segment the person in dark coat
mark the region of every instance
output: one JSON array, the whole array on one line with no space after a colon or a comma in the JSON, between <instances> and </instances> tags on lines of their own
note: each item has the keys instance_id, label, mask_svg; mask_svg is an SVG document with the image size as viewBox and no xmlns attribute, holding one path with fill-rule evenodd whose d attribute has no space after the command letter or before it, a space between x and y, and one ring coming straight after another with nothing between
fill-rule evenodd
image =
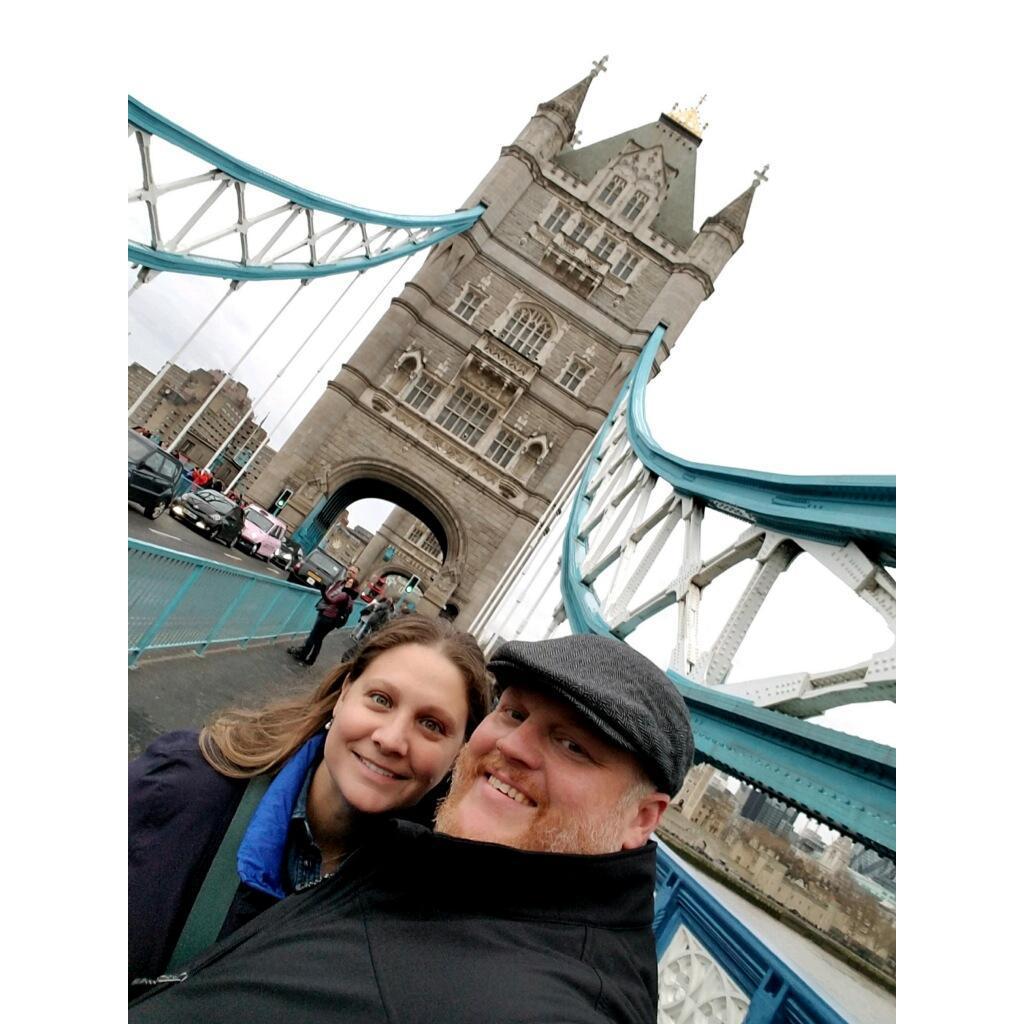
<instances>
[{"instance_id":1,"label":"person in dark coat","mask_svg":"<svg viewBox=\"0 0 1024 1024\"><path fill-rule=\"evenodd\" d=\"M343 581L336 581L327 586L321 586L322 597L316 606L318 614L313 626L303 645L287 648L287 653L303 664L310 666L315 663L319 655L323 641L332 630L344 627L351 612L353 600L352 593L355 582L351 577Z\"/></svg>"},{"instance_id":2,"label":"person in dark coat","mask_svg":"<svg viewBox=\"0 0 1024 1024\"><path fill-rule=\"evenodd\" d=\"M184 931L187 949L191 932L184 927L251 779L273 777L263 797L240 825L245 831L237 852L237 872L232 872L218 894L221 918L208 941L228 934L286 896L328 877L371 830L375 817L399 813L418 821L431 821L457 750L492 705L492 685L479 646L471 636L419 615L379 631L306 698L287 700L256 711L234 710L220 714L201 733L177 732L158 737L129 767L129 982L153 980L167 970Z\"/></svg>"},{"instance_id":3,"label":"person in dark coat","mask_svg":"<svg viewBox=\"0 0 1024 1024\"><path fill-rule=\"evenodd\" d=\"M439 809L435 834L409 822L390 822L354 854L334 877L275 906L141 997L128 1012L135 1024L202 1020L206 1024L266 1024L299 1019L305 1024L474 1024L478 1023L655 1024L657 1008L653 913L655 846L648 840L692 760L693 743L688 714L679 692L663 672L622 642L591 636L573 636L533 643L515 641L500 646L489 666L502 692L499 706L478 726L457 760L450 793Z\"/></svg>"}]
</instances>

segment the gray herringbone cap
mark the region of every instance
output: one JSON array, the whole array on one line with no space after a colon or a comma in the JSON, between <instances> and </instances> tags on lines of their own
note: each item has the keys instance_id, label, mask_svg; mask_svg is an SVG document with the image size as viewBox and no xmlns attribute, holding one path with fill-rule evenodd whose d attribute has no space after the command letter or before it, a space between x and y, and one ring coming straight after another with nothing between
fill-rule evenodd
<instances>
[{"instance_id":1,"label":"gray herringbone cap","mask_svg":"<svg viewBox=\"0 0 1024 1024\"><path fill-rule=\"evenodd\" d=\"M535 642L511 641L499 646L489 664L500 689L511 685L552 691L579 713L599 734L635 756L658 789L673 796L679 791L693 758L693 739L689 714L679 690L659 667L623 642L604 637L582 634Z\"/></svg>"}]
</instances>

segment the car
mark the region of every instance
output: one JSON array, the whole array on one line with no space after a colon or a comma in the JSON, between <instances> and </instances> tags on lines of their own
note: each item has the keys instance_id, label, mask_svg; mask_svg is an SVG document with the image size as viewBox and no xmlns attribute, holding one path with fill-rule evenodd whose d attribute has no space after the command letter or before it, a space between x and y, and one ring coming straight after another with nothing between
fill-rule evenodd
<instances>
[{"instance_id":1,"label":"car","mask_svg":"<svg viewBox=\"0 0 1024 1024\"><path fill-rule=\"evenodd\" d=\"M182 468L177 459L161 449L159 445L134 431L128 430L128 501L142 506L145 515L151 519L156 519L165 512L178 487L182 474Z\"/></svg>"},{"instance_id":2,"label":"car","mask_svg":"<svg viewBox=\"0 0 1024 1024\"><path fill-rule=\"evenodd\" d=\"M229 546L237 540L243 525L243 509L222 493L211 489L200 489L193 492L181 495L172 501L170 511L173 517L208 537Z\"/></svg>"},{"instance_id":3,"label":"car","mask_svg":"<svg viewBox=\"0 0 1024 1024\"><path fill-rule=\"evenodd\" d=\"M244 511L242 529L235 541L235 546L255 557L268 560L278 551L287 531L286 524L275 516L259 506L251 504Z\"/></svg>"},{"instance_id":4,"label":"car","mask_svg":"<svg viewBox=\"0 0 1024 1024\"><path fill-rule=\"evenodd\" d=\"M289 537L285 537L282 541L281 546L277 553L271 557L271 563L289 571L293 566L297 569L302 565L303 549Z\"/></svg>"},{"instance_id":5,"label":"car","mask_svg":"<svg viewBox=\"0 0 1024 1024\"><path fill-rule=\"evenodd\" d=\"M318 547L306 556L297 570L293 567L289 572L289 579L293 582L317 588L328 585L340 575L346 572L346 566Z\"/></svg>"}]
</instances>

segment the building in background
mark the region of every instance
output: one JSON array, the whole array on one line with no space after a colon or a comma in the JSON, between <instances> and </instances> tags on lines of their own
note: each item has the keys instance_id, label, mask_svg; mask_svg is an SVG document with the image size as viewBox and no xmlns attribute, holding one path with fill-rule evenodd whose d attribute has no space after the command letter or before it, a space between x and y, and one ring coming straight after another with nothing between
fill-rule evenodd
<instances>
[{"instance_id":1,"label":"building in background","mask_svg":"<svg viewBox=\"0 0 1024 1024\"><path fill-rule=\"evenodd\" d=\"M435 580L442 569L441 547L433 532L419 519L404 509L396 506L367 545L357 561L362 581L367 582L381 576L394 576L406 581L417 580L412 598L415 602ZM390 589L393 594L398 586L397 581Z\"/></svg>"},{"instance_id":2,"label":"building in background","mask_svg":"<svg viewBox=\"0 0 1024 1024\"><path fill-rule=\"evenodd\" d=\"M656 324L666 324L659 366L701 304L714 293L714 282L742 243L756 183L741 191L725 183L713 190L722 198L736 197L694 229L696 157L702 131L697 110L672 111L585 146L576 146L576 124L594 77L603 65L596 63L591 73L540 106L461 206L486 205L486 212L469 230L437 245L300 423L251 492L266 504L287 489L293 496L281 513L305 546L317 545L344 508L365 497L391 501L419 519L439 543L441 566L423 592L420 608L472 620L592 440ZM414 558L431 571L435 564L425 549Z\"/></svg>"},{"instance_id":3,"label":"building in background","mask_svg":"<svg viewBox=\"0 0 1024 1024\"><path fill-rule=\"evenodd\" d=\"M241 421L242 426L228 447L212 468L213 475L227 486L266 437L266 432L253 421L251 400L244 384L231 379L175 448L189 462L202 466L206 464ZM156 388L133 415L129 427L141 426L150 431L154 439L166 447L173 441L224 377L223 371L202 369L187 371L173 364ZM128 368L128 401L130 407L156 375L135 361ZM249 489L276 452L265 446L235 490L242 492Z\"/></svg>"},{"instance_id":4,"label":"building in background","mask_svg":"<svg viewBox=\"0 0 1024 1024\"><path fill-rule=\"evenodd\" d=\"M780 836L788 837L799 812L757 790L752 790L740 810L741 816L766 828Z\"/></svg>"}]
</instances>

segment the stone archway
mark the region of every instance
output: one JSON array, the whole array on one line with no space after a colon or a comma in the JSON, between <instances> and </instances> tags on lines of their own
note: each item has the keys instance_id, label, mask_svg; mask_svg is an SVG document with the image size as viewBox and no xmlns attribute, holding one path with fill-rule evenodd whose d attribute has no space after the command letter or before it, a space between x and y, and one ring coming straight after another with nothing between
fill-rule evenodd
<instances>
[{"instance_id":1,"label":"stone archway","mask_svg":"<svg viewBox=\"0 0 1024 1024\"><path fill-rule=\"evenodd\" d=\"M317 546L343 510L356 501L366 498L375 498L392 503L419 519L434 536L441 549L441 571L425 590L426 599L440 611L462 576L467 547L467 534L460 516L429 484L396 464L383 460L357 459L339 465L328 471L326 493L294 531L293 537L307 551Z\"/></svg>"}]
</instances>

